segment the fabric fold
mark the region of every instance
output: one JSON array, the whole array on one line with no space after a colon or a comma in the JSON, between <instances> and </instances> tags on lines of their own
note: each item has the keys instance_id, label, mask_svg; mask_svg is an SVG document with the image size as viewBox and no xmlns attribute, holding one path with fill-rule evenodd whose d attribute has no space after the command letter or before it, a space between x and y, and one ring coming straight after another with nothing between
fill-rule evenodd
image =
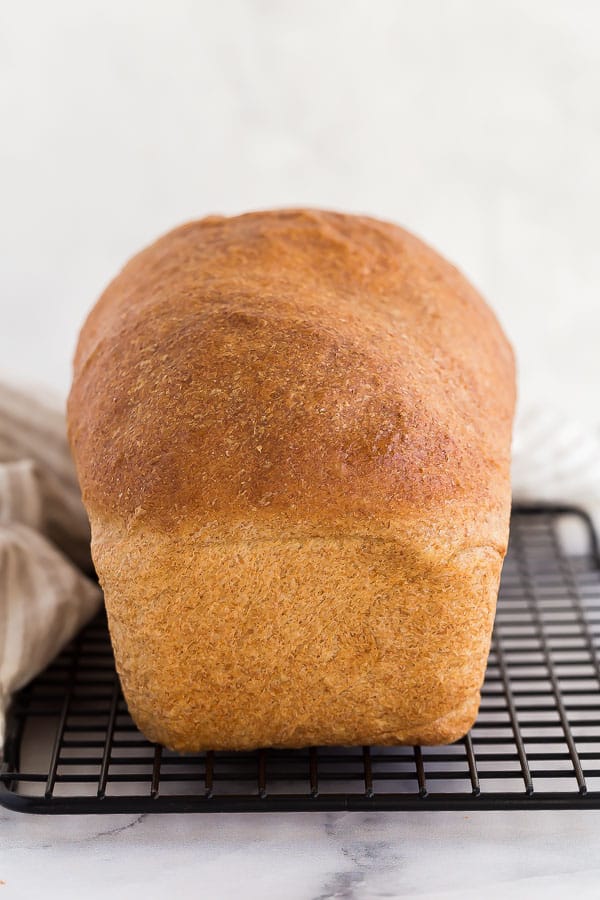
<instances>
[{"instance_id":1,"label":"fabric fold","mask_svg":"<svg viewBox=\"0 0 600 900\"><path fill-rule=\"evenodd\" d=\"M67 444L64 418L58 411L23 392L0 384L0 746L3 739L5 713L12 695L45 667L101 606L101 593L97 584L86 574L92 571L89 547L89 525L81 502L77 480Z\"/></svg>"}]
</instances>

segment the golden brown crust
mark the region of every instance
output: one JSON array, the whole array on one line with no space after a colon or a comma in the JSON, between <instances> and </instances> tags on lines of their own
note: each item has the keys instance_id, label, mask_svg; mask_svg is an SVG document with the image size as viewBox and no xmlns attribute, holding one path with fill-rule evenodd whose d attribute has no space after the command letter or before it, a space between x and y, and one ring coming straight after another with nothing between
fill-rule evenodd
<instances>
[{"instance_id":1,"label":"golden brown crust","mask_svg":"<svg viewBox=\"0 0 600 900\"><path fill-rule=\"evenodd\" d=\"M70 437L94 534L94 554L105 590L120 671L130 707L148 733L178 748L314 742L433 740L466 730L476 708L508 526L510 434L514 403L514 367L511 349L491 312L467 281L425 244L398 227L366 218L305 209L204 219L178 228L135 257L104 293L85 324L78 347L69 406ZM337 614L351 636L345 656L330 656L325 637L306 655L301 632L279 618L278 591L313 614L313 625L327 634L327 614L345 593L352 603ZM384 654L358 652L375 594L382 599L382 627L391 633ZM186 636L211 628L223 633L222 643L203 652ZM436 643L432 610L441 598L447 609L445 639ZM358 657L372 672L373 693L364 693L354 670ZM282 659L295 675L290 684L267 687ZM237 672L220 694L208 673ZM365 544L358 570L346 550L353 540ZM318 700L315 686L326 677L340 682ZM250 675L243 665L259 651L265 665ZM415 643L433 651L413 670ZM475 582L460 563L476 550ZM244 627L238 620L242 594L252 612ZM337 688L345 699L335 716L327 712ZM203 697L184 688L194 680L208 682ZM443 650L453 644L460 660L453 668ZM311 697L311 716L298 714L302 697ZM403 672L403 687L391 680L393 671ZM243 585L235 573L240 564L246 573Z\"/></svg>"},{"instance_id":2,"label":"golden brown crust","mask_svg":"<svg viewBox=\"0 0 600 900\"><path fill-rule=\"evenodd\" d=\"M71 439L80 470L84 497L90 508L128 517L136 512L162 528L193 514L197 521L231 520L278 515L322 523L324 519L391 516L409 505L488 492L491 472L507 461L514 390L510 349L488 308L458 272L415 238L395 226L339 214L302 211L252 214L232 219L213 218L178 228L133 259L103 295L82 331L70 404Z\"/></svg>"}]
</instances>

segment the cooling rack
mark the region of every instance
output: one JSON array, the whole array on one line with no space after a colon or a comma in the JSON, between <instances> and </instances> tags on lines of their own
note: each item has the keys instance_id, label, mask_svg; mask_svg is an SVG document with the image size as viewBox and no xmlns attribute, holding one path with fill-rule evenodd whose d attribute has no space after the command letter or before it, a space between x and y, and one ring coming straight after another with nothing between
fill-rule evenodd
<instances>
[{"instance_id":1,"label":"cooling rack","mask_svg":"<svg viewBox=\"0 0 600 900\"><path fill-rule=\"evenodd\" d=\"M252 753L213 752L179 755L147 742L133 724L121 694L104 617L96 618L41 676L18 694L9 712L0 781L0 803L17 810L38 813L104 813L343 810L457 810L539 808L600 808L600 563L597 540L587 515L568 506L518 506L513 511L510 544L502 579L497 615L479 716L469 735L453 745L432 747L309 748L297 751L264 750Z\"/></svg>"}]
</instances>

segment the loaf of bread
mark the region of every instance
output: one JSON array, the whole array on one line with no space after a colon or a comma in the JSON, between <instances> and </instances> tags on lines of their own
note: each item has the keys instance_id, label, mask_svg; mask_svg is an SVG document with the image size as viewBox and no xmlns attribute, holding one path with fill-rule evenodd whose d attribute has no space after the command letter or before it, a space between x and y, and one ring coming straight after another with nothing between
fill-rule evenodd
<instances>
[{"instance_id":1,"label":"loaf of bread","mask_svg":"<svg viewBox=\"0 0 600 900\"><path fill-rule=\"evenodd\" d=\"M213 216L177 228L132 259L103 294L83 326L68 409L70 438L91 523L93 556L104 591L118 670L131 715L148 738L178 750L452 742L467 731L477 715L508 531L510 502L509 457L515 391L513 354L493 314L461 274L417 238L398 227L369 218L308 210L258 212L231 218Z\"/></svg>"}]
</instances>

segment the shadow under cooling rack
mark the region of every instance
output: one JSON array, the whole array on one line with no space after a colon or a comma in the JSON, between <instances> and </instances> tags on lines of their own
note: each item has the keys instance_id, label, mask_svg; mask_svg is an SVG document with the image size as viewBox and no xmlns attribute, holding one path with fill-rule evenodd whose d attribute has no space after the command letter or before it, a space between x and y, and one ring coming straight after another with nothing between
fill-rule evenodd
<instances>
[{"instance_id":1,"label":"shadow under cooling rack","mask_svg":"<svg viewBox=\"0 0 600 900\"><path fill-rule=\"evenodd\" d=\"M297 751L264 750L253 753L214 752L179 755L147 742L134 725L122 699L104 617L94 620L43 674L17 696L10 711L0 779L0 803L13 809L41 813L264 811L561 808L600 808L600 570L597 541L587 516L573 508L540 505L514 508L509 550L504 568L493 639L478 720L468 736L454 745L434 747L311 748Z\"/></svg>"}]
</instances>

